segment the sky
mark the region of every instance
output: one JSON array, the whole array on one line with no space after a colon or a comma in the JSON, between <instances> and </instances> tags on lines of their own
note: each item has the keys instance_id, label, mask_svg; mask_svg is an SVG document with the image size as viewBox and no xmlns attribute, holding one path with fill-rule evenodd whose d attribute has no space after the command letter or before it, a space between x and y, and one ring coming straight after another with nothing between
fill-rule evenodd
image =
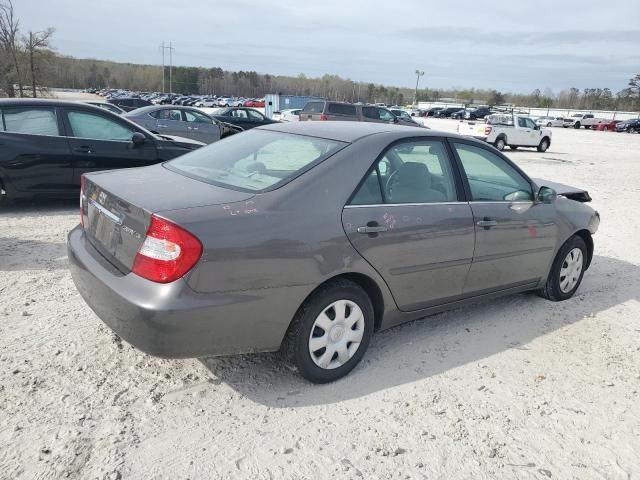
<instances>
[{"instance_id":1,"label":"sky","mask_svg":"<svg viewBox=\"0 0 640 480\"><path fill-rule=\"evenodd\" d=\"M134 63L161 64L161 41L172 42L174 47L174 64L254 71L279 75L320 76L327 73L354 80L414 88L417 68L426 73L420 80L420 88L494 88L503 92L528 93L537 88L558 91L565 88L607 87L616 92L626 87L629 78L640 72L640 0L597 1L591 0L439 0L268 0L110 0L106 2L89 0L13 0L23 31L55 27L53 45L59 53L80 58L92 58Z\"/></svg>"}]
</instances>

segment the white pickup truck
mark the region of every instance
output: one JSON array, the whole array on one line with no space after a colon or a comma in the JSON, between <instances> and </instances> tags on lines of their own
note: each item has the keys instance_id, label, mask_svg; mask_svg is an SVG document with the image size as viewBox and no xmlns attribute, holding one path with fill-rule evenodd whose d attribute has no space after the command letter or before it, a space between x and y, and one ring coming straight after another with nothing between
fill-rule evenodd
<instances>
[{"instance_id":1,"label":"white pickup truck","mask_svg":"<svg viewBox=\"0 0 640 480\"><path fill-rule=\"evenodd\" d=\"M535 147L540 152L545 152L551 144L552 132L548 129L539 127L530 117L520 115L499 114L486 117L485 122L459 122L457 130L459 134L476 137L494 145L500 152L508 145L513 151L519 147Z\"/></svg>"},{"instance_id":2,"label":"white pickup truck","mask_svg":"<svg viewBox=\"0 0 640 480\"><path fill-rule=\"evenodd\" d=\"M564 118L563 125L564 128L572 127L578 129L582 126L586 129L589 129L593 126L605 120L599 118L595 118L593 114L574 114Z\"/></svg>"}]
</instances>

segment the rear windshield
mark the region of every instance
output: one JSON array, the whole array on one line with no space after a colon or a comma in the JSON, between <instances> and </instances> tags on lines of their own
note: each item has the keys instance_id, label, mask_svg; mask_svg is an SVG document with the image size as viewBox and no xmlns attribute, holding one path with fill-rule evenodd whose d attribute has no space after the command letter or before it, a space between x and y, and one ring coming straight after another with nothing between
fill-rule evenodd
<instances>
[{"instance_id":1,"label":"rear windshield","mask_svg":"<svg viewBox=\"0 0 640 480\"><path fill-rule=\"evenodd\" d=\"M333 114L349 115L356 116L356 107L353 105L344 104L336 103L332 103L328 105L327 112Z\"/></svg>"},{"instance_id":2,"label":"rear windshield","mask_svg":"<svg viewBox=\"0 0 640 480\"><path fill-rule=\"evenodd\" d=\"M324 108L324 102L307 102L304 107L302 111L306 113L322 113L322 112Z\"/></svg>"},{"instance_id":3,"label":"rear windshield","mask_svg":"<svg viewBox=\"0 0 640 480\"><path fill-rule=\"evenodd\" d=\"M214 143L177 158L164 164L167 168L195 179L221 186L243 191L260 192L277 188L335 153L346 145L346 143L314 137L262 130L250 130Z\"/></svg>"}]
</instances>

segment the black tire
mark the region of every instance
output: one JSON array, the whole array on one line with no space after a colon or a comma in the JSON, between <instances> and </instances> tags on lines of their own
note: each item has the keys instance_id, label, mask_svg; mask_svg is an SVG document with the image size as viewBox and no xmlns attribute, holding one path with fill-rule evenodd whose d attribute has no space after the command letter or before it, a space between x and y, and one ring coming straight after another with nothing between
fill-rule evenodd
<instances>
[{"instance_id":1,"label":"black tire","mask_svg":"<svg viewBox=\"0 0 640 480\"><path fill-rule=\"evenodd\" d=\"M9 199L5 189L4 190L4 185L1 179L0 180L0 207L4 207L5 206L9 203ZM4 194L1 192L5 192Z\"/></svg>"},{"instance_id":2,"label":"black tire","mask_svg":"<svg viewBox=\"0 0 640 480\"><path fill-rule=\"evenodd\" d=\"M579 287L581 283L587 263L587 256L588 254L586 245L584 241L580 236L574 235L567 240L559 250L553 263L544 287L537 292L542 297L552 301L562 301L571 298ZM576 284L571 290L564 292L561 287L561 270L569 253L576 248L580 249L582 253L582 267Z\"/></svg>"},{"instance_id":3,"label":"black tire","mask_svg":"<svg viewBox=\"0 0 640 480\"><path fill-rule=\"evenodd\" d=\"M497 150L502 151L504 150L507 145L506 140L504 137L499 137L494 141L494 145Z\"/></svg>"},{"instance_id":4,"label":"black tire","mask_svg":"<svg viewBox=\"0 0 640 480\"><path fill-rule=\"evenodd\" d=\"M368 347L374 328L374 312L371 300L365 291L355 283L345 279L340 279L326 284L320 288L309 297L298 310L291 323L283 341L280 352L285 362L296 368L301 376L314 383L326 383L334 381L346 375L360 362ZM322 368L312 359L308 344L312 334L312 328L318 316L334 302L345 299L356 304L363 313L364 323L363 335L358 348L347 362L336 368Z\"/></svg>"},{"instance_id":5,"label":"black tire","mask_svg":"<svg viewBox=\"0 0 640 480\"><path fill-rule=\"evenodd\" d=\"M513 150L517 150L518 148L518 146L514 145L515 146L510 146L510 149Z\"/></svg>"},{"instance_id":6,"label":"black tire","mask_svg":"<svg viewBox=\"0 0 640 480\"><path fill-rule=\"evenodd\" d=\"M574 125L575 130L576 129L579 129L581 125L580 122L576 122Z\"/></svg>"},{"instance_id":7,"label":"black tire","mask_svg":"<svg viewBox=\"0 0 640 480\"><path fill-rule=\"evenodd\" d=\"M549 148L550 144L550 142L548 138L546 137L544 137L541 141L537 147L537 151L540 152L544 153Z\"/></svg>"},{"instance_id":8,"label":"black tire","mask_svg":"<svg viewBox=\"0 0 640 480\"><path fill-rule=\"evenodd\" d=\"M550 122L549 122L545 125L548 127L552 127L552 123Z\"/></svg>"},{"instance_id":9,"label":"black tire","mask_svg":"<svg viewBox=\"0 0 640 480\"><path fill-rule=\"evenodd\" d=\"M587 130L591 129L591 126L590 125L586 125L583 127Z\"/></svg>"}]
</instances>

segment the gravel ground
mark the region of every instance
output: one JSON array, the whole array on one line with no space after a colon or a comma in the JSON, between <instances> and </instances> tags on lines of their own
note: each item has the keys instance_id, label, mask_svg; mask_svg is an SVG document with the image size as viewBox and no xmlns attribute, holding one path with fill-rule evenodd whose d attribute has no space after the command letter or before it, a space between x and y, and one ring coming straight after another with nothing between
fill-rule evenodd
<instances>
[{"instance_id":1,"label":"gravel ground","mask_svg":"<svg viewBox=\"0 0 640 480\"><path fill-rule=\"evenodd\" d=\"M347 378L324 387L309 384L282 366L273 355L169 361L146 356L114 336L91 311L76 292L67 268L65 235L78 221L77 202L13 205L0 211L0 478L168 479L309 479L326 478L459 479L631 479L640 478L640 244L640 214L640 135L554 129L554 141L548 153L522 150L508 154L531 175L588 188L602 217L593 264L575 298L554 304L530 294L517 295L417 321L376 335L362 364ZM456 122L429 120L430 126L453 131Z\"/></svg>"}]
</instances>

